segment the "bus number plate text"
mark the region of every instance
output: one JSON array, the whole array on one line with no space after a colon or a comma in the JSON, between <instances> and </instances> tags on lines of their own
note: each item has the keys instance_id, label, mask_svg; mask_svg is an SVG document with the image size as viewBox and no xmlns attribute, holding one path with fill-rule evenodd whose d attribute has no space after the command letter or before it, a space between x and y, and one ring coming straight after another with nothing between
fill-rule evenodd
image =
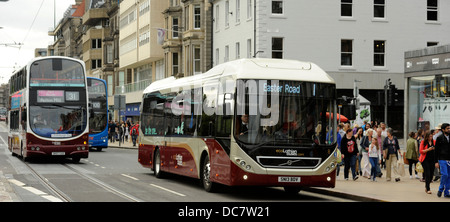
<instances>
[{"instance_id":1,"label":"bus number plate text","mask_svg":"<svg viewBox=\"0 0 450 222\"><path fill-rule=\"evenodd\" d=\"M65 152L52 152L52 155L55 155L53 156L58 155L65 155Z\"/></svg>"},{"instance_id":2,"label":"bus number plate text","mask_svg":"<svg viewBox=\"0 0 450 222\"><path fill-rule=\"evenodd\" d=\"M300 183L301 180L300 177L278 177L278 182L282 182L295 183Z\"/></svg>"}]
</instances>

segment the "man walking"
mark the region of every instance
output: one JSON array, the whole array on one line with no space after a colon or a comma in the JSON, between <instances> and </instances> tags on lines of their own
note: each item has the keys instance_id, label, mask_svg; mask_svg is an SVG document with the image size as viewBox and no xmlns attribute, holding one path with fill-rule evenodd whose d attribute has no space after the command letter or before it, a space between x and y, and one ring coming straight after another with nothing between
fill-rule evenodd
<instances>
[{"instance_id":1,"label":"man walking","mask_svg":"<svg viewBox=\"0 0 450 222\"><path fill-rule=\"evenodd\" d=\"M450 126L447 122L441 125L442 136L441 134L436 140L435 151L436 162L435 166L440 169L441 175L440 185L437 194L438 197L441 197L443 191L444 193L444 197L450 197L449 188L450 190L450 137L449 139L450 131Z\"/></svg>"}]
</instances>

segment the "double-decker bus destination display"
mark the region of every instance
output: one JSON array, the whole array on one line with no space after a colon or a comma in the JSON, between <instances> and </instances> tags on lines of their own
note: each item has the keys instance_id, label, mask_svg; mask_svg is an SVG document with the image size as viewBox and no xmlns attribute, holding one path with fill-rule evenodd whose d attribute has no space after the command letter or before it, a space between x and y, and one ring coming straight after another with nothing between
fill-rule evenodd
<instances>
[{"instance_id":1,"label":"double-decker bus destination display","mask_svg":"<svg viewBox=\"0 0 450 222\"><path fill-rule=\"evenodd\" d=\"M66 101L79 101L79 92L72 92L68 91L64 92L64 90L38 90L37 93L37 102L40 103L63 103Z\"/></svg>"}]
</instances>

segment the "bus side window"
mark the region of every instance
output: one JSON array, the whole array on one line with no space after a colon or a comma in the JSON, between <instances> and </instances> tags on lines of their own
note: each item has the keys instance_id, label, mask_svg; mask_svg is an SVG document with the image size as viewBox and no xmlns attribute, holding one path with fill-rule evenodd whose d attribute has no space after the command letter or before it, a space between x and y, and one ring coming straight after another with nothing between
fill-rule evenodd
<instances>
[{"instance_id":1,"label":"bus side window","mask_svg":"<svg viewBox=\"0 0 450 222\"><path fill-rule=\"evenodd\" d=\"M25 108L23 108L21 114L22 122L21 120L22 128L23 130L27 130L27 109Z\"/></svg>"}]
</instances>

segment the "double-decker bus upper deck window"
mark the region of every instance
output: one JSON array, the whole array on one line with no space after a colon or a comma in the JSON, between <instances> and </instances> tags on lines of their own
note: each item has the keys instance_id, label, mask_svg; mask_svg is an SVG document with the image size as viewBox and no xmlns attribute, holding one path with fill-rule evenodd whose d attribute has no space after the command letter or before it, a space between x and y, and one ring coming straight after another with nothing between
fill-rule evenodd
<instances>
[{"instance_id":1,"label":"double-decker bus upper deck window","mask_svg":"<svg viewBox=\"0 0 450 222\"><path fill-rule=\"evenodd\" d=\"M87 118L86 89L84 68L82 64L73 60L56 58L50 58L36 61L31 64L30 72L29 111L29 117L28 122L31 130L40 136L52 138L67 138L79 135L87 128Z\"/></svg>"},{"instance_id":2,"label":"double-decker bus upper deck window","mask_svg":"<svg viewBox=\"0 0 450 222\"><path fill-rule=\"evenodd\" d=\"M45 59L34 62L31 66L30 73L30 87L37 86L48 86L81 87L85 87L84 75L84 71L83 66L79 63L71 60L53 59Z\"/></svg>"},{"instance_id":3,"label":"double-decker bus upper deck window","mask_svg":"<svg viewBox=\"0 0 450 222\"><path fill-rule=\"evenodd\" d=\"M94 79L88 79L88 85L89 99L92 110L93 115L91 115L89 121L90 125L89 129L91 133L99 133L104 131L107 125L107 107L106 85L102 81Z\"/></svg>"}]
</instances>

